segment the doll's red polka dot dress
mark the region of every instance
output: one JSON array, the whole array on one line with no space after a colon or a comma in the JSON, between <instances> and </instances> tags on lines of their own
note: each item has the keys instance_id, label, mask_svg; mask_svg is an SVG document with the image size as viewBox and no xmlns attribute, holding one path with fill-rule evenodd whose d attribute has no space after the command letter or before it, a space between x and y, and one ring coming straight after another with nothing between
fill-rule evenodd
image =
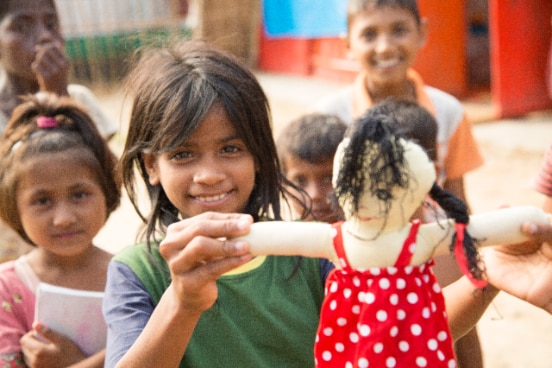
<instances>
[{"instance_id":1,"label":"doll's red polka dot dress","mask_svg":"<svg viewBox=\"0 0 552 368\"><path fill-rule=\"evenodd\" d=\"M426 367L456 367L452 340L447 320L443 296L431 268L433 259L420 266L413 266L409 264L416 245L415 241L420 223L417 221L412 223L410 233L394 266L383 268L371 268L367 270L354 270L349 266L344 251L341 232L341 223L334 224L334 245L343 269L336 269L329 275L326 285L326 297L322 307L320 321L315 346L316 367L343 367L397 367L401 368Z\"/></svg>"}]
</instances>

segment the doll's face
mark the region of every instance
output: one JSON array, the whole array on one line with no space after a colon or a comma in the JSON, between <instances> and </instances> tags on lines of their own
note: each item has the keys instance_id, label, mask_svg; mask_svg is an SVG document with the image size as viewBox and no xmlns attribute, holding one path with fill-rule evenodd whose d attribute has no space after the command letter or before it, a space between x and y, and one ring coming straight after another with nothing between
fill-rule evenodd
<instances>
[{"instance_id":1,"label":"doll's face","mask_svg":"<svg viewBox=\"0 0 552 368\"><path fill-rule=\"evenodd\" d=\"M361 194L358 211L355 214L352 209L352 198L337 198L343 209L346 220L354 219L365 222L376 220L387 220L393 222L405 223L410 220L417 208L421 205L436 179L434 165L422 148L416 144L409 141L403 141L404 147L404 157L409 169L409 184L407 188L403 188L398 186L394 186L389 194L393 199L388 203L389 207L386 213L386 202L380 196L376 196L371 193L369 189L369 179L367 177L365 191ZM340 168L341 159L345 148L349 141L347 138L341 144L337 151L334 166L334 183ZM384 192L383 195L388 194Z\"/></svg>"}]
</instances>

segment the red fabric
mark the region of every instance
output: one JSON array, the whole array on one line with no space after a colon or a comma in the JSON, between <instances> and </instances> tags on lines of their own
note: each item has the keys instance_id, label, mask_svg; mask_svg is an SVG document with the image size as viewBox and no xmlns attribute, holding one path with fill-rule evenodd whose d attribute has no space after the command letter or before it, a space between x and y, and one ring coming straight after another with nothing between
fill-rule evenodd
<instances>
[{"instance_id":1,"label":"red fabric","mask_svg":"<svg viewBox=\"0 0 552 368\"><path fill-rule=\"evenodd\" d=\"M470 272L468 266L468 261L465 255L464 248L463 249L464 233L466 228L466 224L456 224L456 241L454 246L454 250L456 261L462 273L467 276L474 286L478 288L482 288L488 285L485 280L476 279Z\"/></svg>"},{"instance_id":2,"label":"red fabric","mask_svg":"<svg viewBox=\"0 0 552 368\"><path fill-rule=\"evenodd\" d=\"M433 259L420 266L408 265L415 249L415 243L419 222L414 222L403 246L403 250L394 267L374 268L366 270L354 270L350 268L344 252L341 233L341 223L335 224L334 245L343 269L334 269L328 278L326 286L326 297L322 307L321 318L315 345L316 367L456 367L452 340L447 320L443 296L431 268Z\"/></svg>"}]
</instances>

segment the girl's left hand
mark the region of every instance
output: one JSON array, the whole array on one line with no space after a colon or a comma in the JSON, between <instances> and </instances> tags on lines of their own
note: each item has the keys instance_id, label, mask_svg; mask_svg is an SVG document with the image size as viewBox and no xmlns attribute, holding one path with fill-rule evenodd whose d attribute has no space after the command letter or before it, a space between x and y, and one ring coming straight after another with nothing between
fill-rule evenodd
<instances>
[{"instance_id":1,"label":"girl's left hand","mask_svg":"<svg viewBox=\"0 0 552 368\"><path fill-rule=\"evenodd\" d=\"M31 368L47 368L66 367L83 360L86 357L76 344L66 337L54 331L40 323L35 323L32 330L27 333L20 339L21 347L26 365Z\"/></svg>"}]
</instances>

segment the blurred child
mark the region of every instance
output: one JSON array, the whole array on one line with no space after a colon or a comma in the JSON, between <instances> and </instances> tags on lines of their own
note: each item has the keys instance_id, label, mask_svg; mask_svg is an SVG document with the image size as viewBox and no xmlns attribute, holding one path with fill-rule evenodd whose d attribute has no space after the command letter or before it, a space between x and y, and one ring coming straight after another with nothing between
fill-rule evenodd
<instances>
[{"instance_id":1,"label":"blurred child","mask_svg":"<svg viewBox=\"0 0 552 368\"><path fill-rule=\"evenodd\" d=\"M57 11L53 0L2 0L0 4L0 135L4 130L13 110L21 101L21 96L43 92L51 92L60 95L68 95L76 101L85 106L103 137L109 139L118 131L117 125L104 113L92 92L82 85L68 84L70 64L64 50L64 40L60 31ZM29 250L29 246L4 224L0 222L0 262L13 259Z\"/></svg>"},{"instance_id":2,"label":"blurred child","mask_svg":"<svg viewBox=\"0 0 552 368\"><path fill-rule=\"evenodd\" d=\"M103 367L105 349L87 358L71 340L48 328L47 321L34 323L35 291L39 281L74 289L104 291L107 268L111 255L92 244L93 239L120 202L121 189L115 174L116 158L84 109L67 98L59 98L51 93L32 98L15 109L0 144L0 217L24 239L35 246L33 250L15 260L0 264L0 297L2 304L0 311L0 361L7 367L40 366L44 367L69 366Z\"/></svg>"},{"instance_id":3,"label":"blurred child","mask_svg":"<svg viewBox=\"0 0 552 368\"><path fill-rule=\"evenodd\" d=\"M290 190L295 194L291 199L293 209L296 215L308 221L321 221L331 223L336 222L342 219L342 212L337 203L333 192L332 179L333 160L337 147L341 141L347 127L337 116L313 113L304 115L288 124L277 139L276 143L280 165L285 177L308 194L308 198L302 198L302 192Z\"/></svg>"},{"instance_id":4,"label":"blurred child","mask_svg":"<svg viewBox=\"0 0 552 368\"><path fill-rule=\"evenodd\" d=\"M420 77L412 68L419 50L424 46L427 38L427 23L420 16L416 0L349 0L347 10L348 33L347 38L347 46L350 56L360 64L361 71L352 86L320 102L316 107L316 111L338 115L344 121L349 124L373 105L389 97L393 97L417 102L433 114L438 124L438 155L439 165L442 171L439 176L443 187L467 204L464 186L464 175L480 166L483 161L478 148L462 105L456 98L440 90L425 85ZM435 272L441 285L446 285L459 277L460 273L451 257L442 256L436 258ZM476 357L480 350L475 331L471 341L465 349L470 361L469 368L482 367L482 359ZM462 363L463 350L461 347L459 353L460 367L468 366Z\"/></svg>"},{"instance_id":5,"label":"blurred child","mask_svg":"<svg viewBox=\"0 0 552 368\"><path fill-rule=\"evenodd\" d=\"M117 126L102 110L98 102L91 91L82 85L68 84L70 64L64 50L64 41L60 28L57 11L54 0L5 0L0 2L0 132L3 132L14 109L21 101L20 96L42 92L50 92L60 95L67 95L87 108L101 135L109 140L118 130Z\"/></svg>"}]
</instances>

